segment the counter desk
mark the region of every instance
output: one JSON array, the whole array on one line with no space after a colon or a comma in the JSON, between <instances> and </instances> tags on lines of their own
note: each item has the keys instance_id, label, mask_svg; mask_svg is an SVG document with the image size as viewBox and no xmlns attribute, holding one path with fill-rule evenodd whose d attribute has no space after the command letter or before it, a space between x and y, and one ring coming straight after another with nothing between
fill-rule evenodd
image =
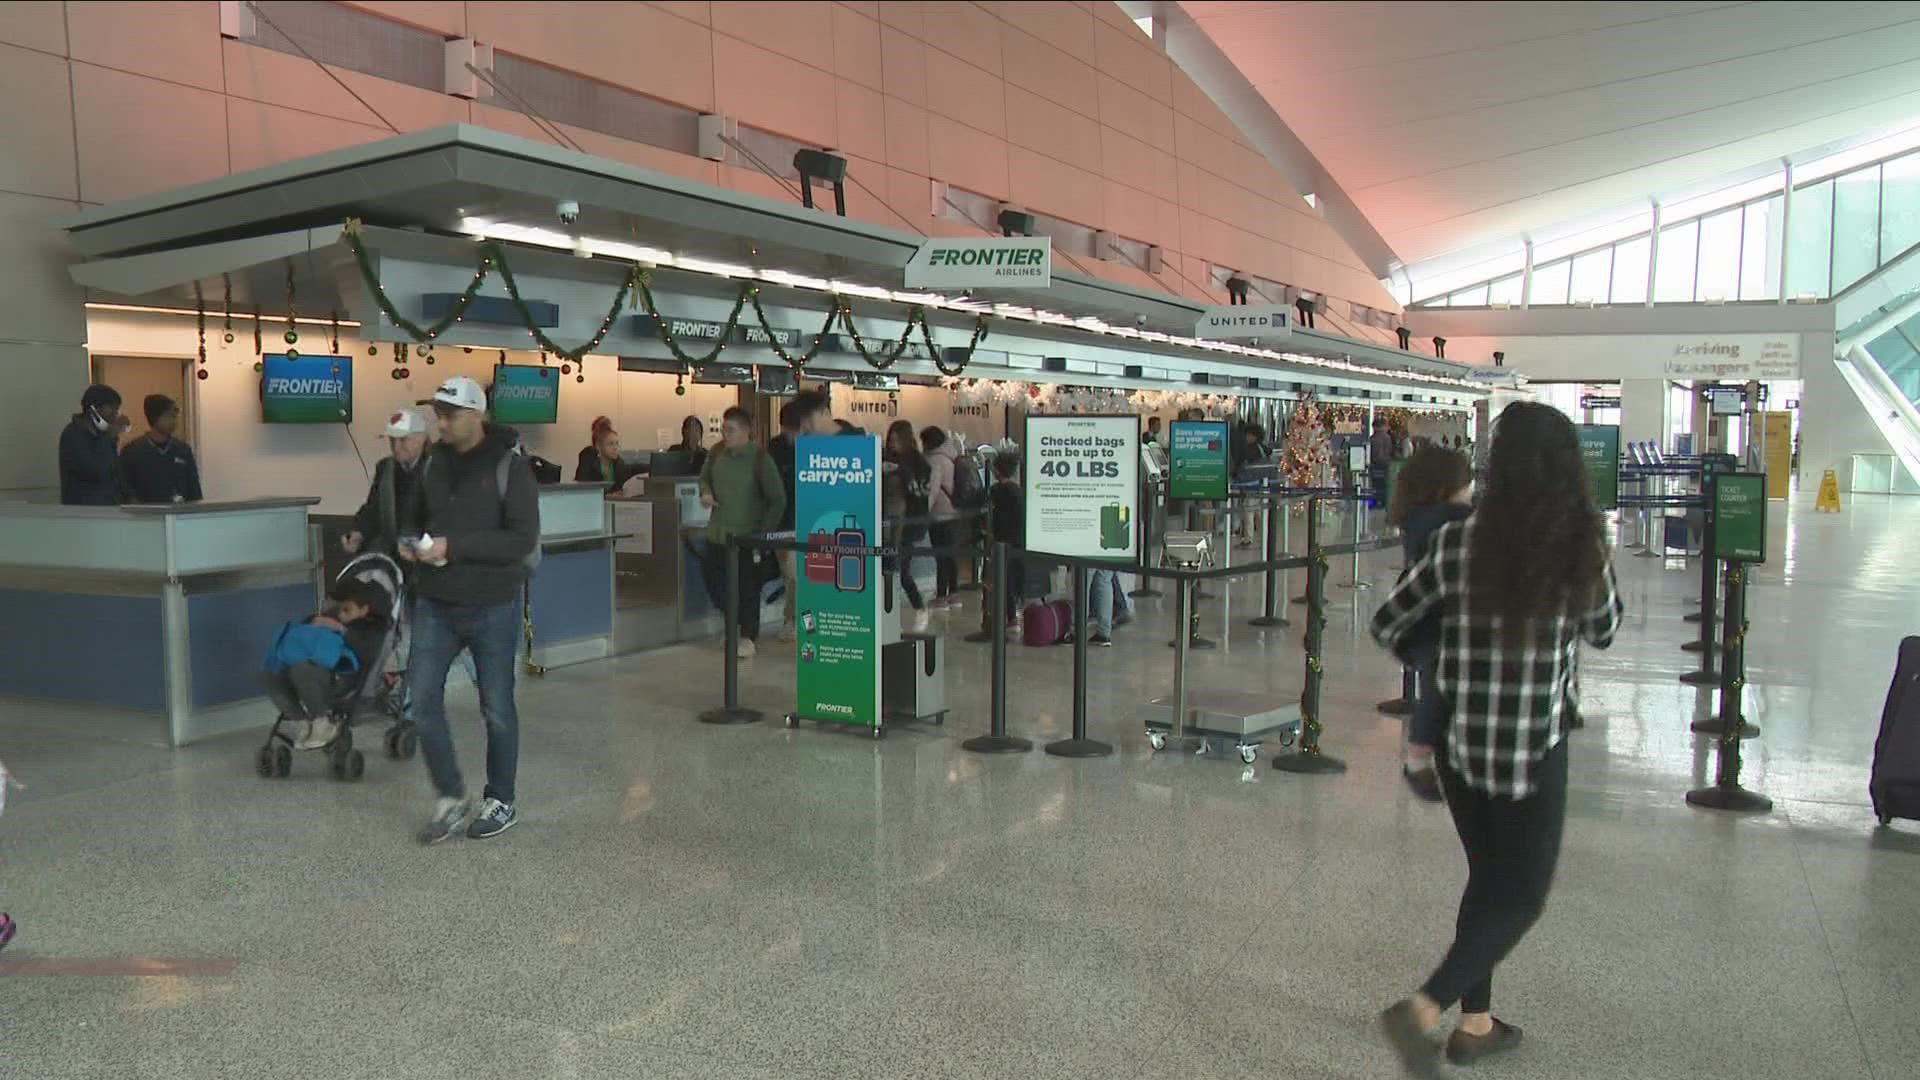
<instances>
[{"instance_id":1,"label":"counter desk","mask_svg":"<svg viewBox=\"0 0 1920 1080\"><path fill-rule=\"evenodd\" d=\"M317 610L325 594L317 540L308 523L313 498L271 498L159 506L77 507L23 503L0 504L0 696L112 708L159 721L154 732L176 746L234 729L264 725L273 719L257 684L262 659L279 625Z\"/></svg>"},{"instance_id":2,"label":"counter desk","mask_svg":"<svg viewBox=\"0 0 1920 1080\"><path fill-rule=\"evenodd\" d=\"M606 658L614 654L614 520L600 484L570 484L544 485L539 489L541 560L530 581L531 661L542 668L551 668Z\"/></svg>"}]
</instances>

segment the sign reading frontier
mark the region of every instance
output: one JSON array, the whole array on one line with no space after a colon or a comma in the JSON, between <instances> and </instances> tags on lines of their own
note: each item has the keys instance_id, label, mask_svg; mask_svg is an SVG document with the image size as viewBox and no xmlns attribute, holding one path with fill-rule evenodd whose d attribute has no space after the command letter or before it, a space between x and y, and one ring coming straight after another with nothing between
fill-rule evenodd
<instances>
[{"instance_id":1,"label":"sign reading frontier","mask_svg":"<svg viewBox=\"0 0 1920 1080\"><path fill-rule=\"evenodd\" d=\"M1051 287L1051 237L1008 237L981 239L930 239L922 244L905 268L905 285L910 288Z\"/></svg>"}]
</instances>

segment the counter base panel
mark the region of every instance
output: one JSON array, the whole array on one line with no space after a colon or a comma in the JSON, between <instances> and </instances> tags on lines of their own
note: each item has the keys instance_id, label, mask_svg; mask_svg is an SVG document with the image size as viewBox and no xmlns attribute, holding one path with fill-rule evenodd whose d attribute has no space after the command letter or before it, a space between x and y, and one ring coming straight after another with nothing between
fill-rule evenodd
<instances>
[{"instance_id":1,"label":"counter base panel","mask_svg":"<svg viewBox=\"0 0 1920 1080\"><path fill-rule=\"evenodd\" d=\"M191 703L194 710L260 698L258 675L263 658L279 627L289 621L304 618L315 610L315 587L310 581L276 586L187 596L188 651L191 679Z\"/></svg>"},{"instance_id":2,"label":"counter base panel","mask_svg":"<svg viewBox=\"0 0 1920 1080\"><path fill-rule=\"evenodd\" d=\"M8 696L96 704L163 714L167 705L166 653L161 596L104 595L0 589L0 692Z\"/></svg>"}]
</instances>

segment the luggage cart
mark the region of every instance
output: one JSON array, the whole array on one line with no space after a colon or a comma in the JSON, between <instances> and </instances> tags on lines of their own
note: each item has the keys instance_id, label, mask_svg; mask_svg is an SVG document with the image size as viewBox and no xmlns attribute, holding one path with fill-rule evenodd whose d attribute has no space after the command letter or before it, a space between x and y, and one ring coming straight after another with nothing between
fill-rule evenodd
<instances>
[{"instance_id":1,"label":"luggage cart","mask_svg":"<svg viewBox=\"0 0 1920 1080\"><path fill-rule=\"evenodd\" d=\"M1298 736L1302 715L1298 701L1290 701L1267 694L1233 691L1200 691L1188 693L1189 722L1184 726L1184 734L1198 741L1197 753L1203 755L1224 747L1228 739L1244 764L1256 762L1263 737L1276 736L1282 749L1291 745ZM1150 747L1155 751L1165 749L1174 726L1174 698L1170 695L1149 700L1140 710Z\"/></svg>"}]
</instances>

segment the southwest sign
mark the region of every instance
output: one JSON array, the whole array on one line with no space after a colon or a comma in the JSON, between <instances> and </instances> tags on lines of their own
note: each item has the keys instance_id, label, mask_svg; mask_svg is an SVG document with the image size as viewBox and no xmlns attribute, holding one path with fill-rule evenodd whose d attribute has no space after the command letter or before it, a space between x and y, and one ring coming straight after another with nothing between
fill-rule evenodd
<instances>
[{"instance_id":1,"label":"southwest sign","mask_svg":"<svg viewBox=\"0 0 1920 1080\"><path fill-rule=\"evenodd\" d=\"M1233 305L1207 307L1196 322L1196 338L1214 340L1237 340L1286 336L1291 333L1290 308L1282 305Z\"/></svg>"},{"instance_id":2,"label":"southwest sign","mask_svg":"<svg viewBox=\"0 0 1920 1080\"><path fill-rule=\"evenodd\" d=\"M1002 287L1048 288L1051 282L1051 237L1011 237L979 239L930 239L923 243L905 268L905 286L909 288L949 288Z\"/></svg>"}]
</instances>

